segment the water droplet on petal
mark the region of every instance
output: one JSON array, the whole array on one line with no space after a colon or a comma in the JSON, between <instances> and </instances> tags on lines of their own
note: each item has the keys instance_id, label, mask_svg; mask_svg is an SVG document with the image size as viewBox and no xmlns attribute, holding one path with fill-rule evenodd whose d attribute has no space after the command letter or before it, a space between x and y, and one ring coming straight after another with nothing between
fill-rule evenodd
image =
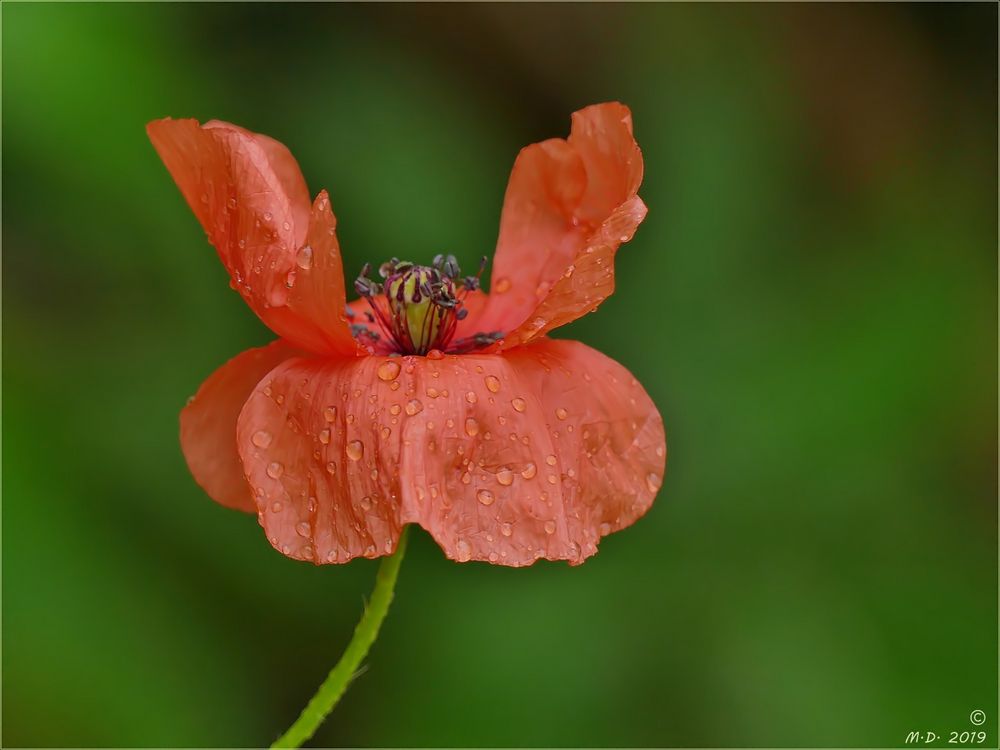
<instances>
[{"instance_id":1,"label":"water droplet on petal","mask_svg":"<svg viewBox=\"0 0 1000 750\"><path fill-rule=\"evenodd\" d=\"M662 481L660 476L654 473L647 474L646 480L647 486L650 492L656 492L660 488Z\"/></svg>"},{"instance_id":2,"label":"water droplet on petal","mask_svg":"<svg viewBox=\"0 0 1000 750\"><path fill-rule=\"evenodd\" d=\"M500 527L501 534L506 537L510 537L512 534L512 525L509 523L503 523Z\"/></svg>"},{"instance_id":3,"label":"water droplet on petal","mask_svg":"<svg viewBox=\"0 0 1000 750\"><path fill-rule=\"evenodd\" d=\"M401 406L398 404L393 404L389 409L390 414L394 415L398 415L401 410Z\"/></svg>"},{"instance_id":4,"label":"water droplet on petal","mask_svg":"<svg viewBox=\"0 0 1000 750\"><path fill-rule=\"evenodd\" d=\"M423 407L422 403L417 399L412 399L405 405L405 410L408 415L412 416L422 411Z\"/></svg>"},{"instance_id":5,"label":"water droplet on petal","mask_svg":"<svg viewBox=\"0 0 1000 750\"><path fill-rule=\"evenodd\" d=\"M336 466L335 462L331 461L326 464L326 471L333 476L336 472Z\"/></svg>"},{"instance_id":6,"label":"water droplet on petal","mask_svg":"<svg viewBox=\"0 0 1000 750\"><path fill-rule=\"evenodd\" d=\"M501 467L498 471L496 475L497 482L501 485L508 486L512 484L514 479L514 474L508 467Z\"/></svg>"},{"instance_id":7,"label":"water droplet on petal","mask_svg":"<svg viewBox=\"0 0 1000 750\"><path fill-rule=\"evenodd\" d=\"M468 561L471 557L471 549L468 543L464 540L458 540L455 547L456 559L461 562Z\"/></svg>"},{"instance_id":8,"label":"water droplet on petal","mask_svg":"<svg viewBox=\"0 0 1000 750\"><path fill-rule=\"evenodd\" d=\"M471 437L477 435L479 431L479 425L476 419L470 417L466 419L465 426L465 430L467 434Z\"/></svg>"},{"instance_id":9,"label":"water droplet on petal","mask_svg":"<svg viewBox=\"0 0 1000 750\"><path fill-rule=\"evenodd\" d=\"M362 458L364 451L364 446L362 442L357 440L349 442L346 447L346 454L349 459L356 462Z\"/></svg>"},{"instance_id":10,"label":"water droplet on petal","mask_svg":"<svg viewBox=\"0 0 1000 750\"><path fill-rule=\"evenodd\" d=\"M262 430L254 433L250 441L257 447L266 449L272 441L272 435L266 431Z\"/></svg>"},{"instance_id":11,"label":"water droplet on petal","mask_svg":"<svg viewBox=\"0 0 1000 750\"><path fill-rule=\"evenodd\" d=\"M296 259L296 265L303 270L308 270L312 267L313 259L313 251L310 246L306 245L297 252Z\"/></svg>"},{"instance_id":12,"label":"water droplet on petal","mask_svg":"<svg viewBox=\"0 0 1000 750\"><path fill-rule=\"evenodd\" d=\"M486 386L492 393L496 393L500 391L501 385L500 380L496 377L492 375L488 375L484 379Z\"/></svg>"},{"instance_id":13,"label":"water droplet on petal","mask_svg":"<svg viewBox=\"0 0 1000 750\"><path fill-rule=\"evenodd\" d=\"M503 278L498 279L492 290L495 293L502 294L508 291L511 287L511 283L510 279L506 277L501 277Z\"/></svg>"},{"instance_id":14,"label":"water droplet on petal","mask_svg":"<svg viewBox=\"0 0 1000 750\"><path fill-rule=\"evenodd\" d=\"M386 382L393 381L400 374L400 364L392 359L388 359L377 367L377 375L379 379Z\"/></svg>"},{"instance_id":15,"label":"water droplet on petal","mask_svg":"<svg viewBox=\"0 0 1000 750\"><path fill-rule=\"evenodd\" d=\"M324 409L324 417L327 422L332 422L335 420L337 413L337 408L331 406Z\"/></svg>"},{"instance_id":16,"label":"water droplet on petal","mask_svg":"<svg viewBox=\"0 0 1000 750\"><path fill-rule=\"evenodd\" d=\"M309 523L305 522L300 522L295 526L296 531L300 536L308 538L311 534L311 529Z\"/></svg>"},{"instance_id":17,"label":"water droplet on petal","mask_svg":"<svg viewBox=\"0 0 1000 750\"><path fill-rule=\"evenodd\" d=\"M511 403L514 409L519 412L525 412L527 405L526 401L522 398L517 398L512 399Z\"/></svg>"},{"instance_id":18,"label":"water droplet on petal","mask_svg":"<svg viewBox=\"0 0 1000 750\"><path fill-rule=\"evenodd\" d=\"M489 506L493 503L495 498L494 494L490 491L485 489L480 489L477 493L477 498L479 502L485 506Z\"/></svg>"},{"instance_id":19,"label":"water droplet on petal","mask_svg":"<svg viewBox=\"0 0 1000 750\"><path fill-rule=\"evenodd\" d=\"M439 360L443 358L443 353L438 349L432 349L427 352L426 357L432 360Z\"/></svg>"},{"instance_id":20,"label":"water droplet on petal","mask_svg":"<svg viewBox=\"0 0 1000 750\"><path fill-rule=\"evenodd\" d=\"M278 462L272 462L266 467L266 472L268 476L274 479L277 479L283 474L284 468L282 464Z\"/></svg>"},{"instance_id":21,"label":"water droplet on petal","mask_svg":"<svg viewBox=\"0 0 1000 750\"><path fill-rule=\"evenodd\" d=\"M472 391L468 391L465 396L465 400L470 404L475 403L479 400L476 393Z\"/></svg>"},{"instance_id":22,"label":"water droplet on petal","mask_svg":"<svg viewBox=\"0 0 1000 750\"><path fill-rule=\"evenodd\" d=\"M555 466L557 462L556 455L551 454L546 457L546 463L550 466Z\"/></svg>"},{"instance_id":23,"label":"water droplet on petal","mask_svg":"<svg viewBox=\"0 0 1000 750\"><path fill-rule=\"evenodd\" d=\"M283 504L279 501L275 501L271 506L270 510L275 513L280 512L283 508Z\"/></svg>"},{"instance_id":24,"label":"water droplet on petal","mask_svg":"<svg viewBox=\"0 0 1000 750\"><path fill-rule=\"evenodd\" d=\"M323 429L319 434L319 441L325 445L330 443L331 437L331 431L328 429Z\"/></svg>"},{"instance_id":25,"label":"water droplet on petal","mask_svg":"<svg viewBox=\"0 0 1000 750\"><path fill-rule=\"evenodd\" d=\"M526 466L521 473L522 477L526 479L530 479L536 476L537 470L535 464L529 462Z\"/></svg>"},{"instance_id":26,"label":"water droplet on petal","mask_svg":"<svg viewBox=\"0 0 1000 750\"><path fill-rule=\"evenodd\" d=\"M611 526L609 523L605 522L601 523L599 528L601 536L608 535L611 531Z\"/></svg>"},{"instance_id":27,"label":"water droplet on petal","mask_svg":"<svg viewBox=\"0 0 1000 750\"><path fill-rule=\"evenodd\" d=\"M370 510L372 507L372 502L370 497L366 496L361 498L360 504L361 508L366 511Z\"/></svg>"},{"instance_id":28,"label":"water droplet on petal","mask_svg":"<svg viewBox=\"0 0 1000 750\"><path fill-rule=\"evenodd\" d=\"M558 419L563 420L567 418L568 414L567 410L563 408L557 408L555 412Z\"/></svg>"},{"instance_id":29,"label":"water droplet on petal","mask_svg":"<svg viewBox=\"0 0 1000 750\"><path fill-rule=\"evenodd\" d=\"M546 534L554 534L556 530L556 524L553 520L549 520L544 523L543 527Z\"/></svg>"}]
</instances>

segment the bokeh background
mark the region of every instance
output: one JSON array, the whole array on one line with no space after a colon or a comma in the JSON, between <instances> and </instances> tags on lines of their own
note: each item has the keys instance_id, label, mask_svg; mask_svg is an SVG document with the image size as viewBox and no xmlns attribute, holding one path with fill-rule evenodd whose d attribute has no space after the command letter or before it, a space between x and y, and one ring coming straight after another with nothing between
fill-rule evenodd
<instances>
[{"instance_id":1,"label":"bokeh background","mask_svg":"<svg viewBox=\"0 0 1000 750\"><path fill-rule=\"evenodd\" d=\"M251 746L269 743L290 722L346 644L373 579L376 563L315 567L284 558L269 547L254 519L216 506L192 482L179 451L176 414L204 377L235 353L272 338L236 295L198 225L146 139L144 122L164 115L227 119L279 138L297 155L312 190L330 189L349 274L392 255L421 259L448 250L467 260L492 252L507 173L520 146L567 132L573 109L614 98L630 104L645 157L648 219L618 258L619 292L595 314L562 331L621 360L644 383L664 414L671 453L665 483L651 512L579 569L545 562L524 571L448 562L425 533L414 533L389 620L367 666L314 744L367 746L901 746L908 732L967 730L973 709L987 711L988 746L997 744L997 5L395 5L3 4L3 744L25 746Z\"/></svg>"}]
</instances>

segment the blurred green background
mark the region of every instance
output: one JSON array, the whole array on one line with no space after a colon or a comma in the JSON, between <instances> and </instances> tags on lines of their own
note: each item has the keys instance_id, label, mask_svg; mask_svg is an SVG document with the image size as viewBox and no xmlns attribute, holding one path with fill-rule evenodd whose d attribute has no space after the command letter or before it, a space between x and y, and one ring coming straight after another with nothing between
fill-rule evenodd
<instances>
[{"instance_id":1,"label":"blurred green background","mask_svg":"<svg viewBox=\"0 0 1000 750\"><path fill-rule=\"evenodd\" d=\"M645 159L648 219L618 258L619 292L595 314L562 331L619 359L644 383L664 414L671 453L665 484L651 512L579 569L546 562L525 570L448 562L424 532L414 533L390 618L363 674L314 741L318 745L617 746L900 746L909 731L971 730L970 711L987 711L988 746L997 744L997 145L997 5L391 5L3 4L3 744L27 746L253 746L270 742L297 714L349 638L377 566L369 561L316 568L273 552L254 519L216 506L192 482L179 451L176 414L204 377L228 357L272 338L240 300L144 134L145 121L166 115L226 119L280 139L297 155L312 190L330 189L350 276L368 259L492 254L506 177L520 146L567 133L572 110L615 98L630 104Z\"/></svg>"}]
</instances>

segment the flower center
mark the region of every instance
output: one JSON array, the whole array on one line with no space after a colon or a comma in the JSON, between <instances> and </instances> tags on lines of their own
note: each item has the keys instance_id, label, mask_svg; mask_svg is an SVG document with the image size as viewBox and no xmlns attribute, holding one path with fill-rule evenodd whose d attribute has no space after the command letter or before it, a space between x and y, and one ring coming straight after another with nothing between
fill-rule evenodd
<instances>
[{"instance_id":1,"label":"flower center","mask_svg":"<svg viewBox=\"0 0 1000 750\"><path fill-rule=\"evenodd\" d=\"M423 355L432 350L446 351L452 342L458 322L469 314L462 304L467 294L479 288L479 279L487 262L485 256L476 275L463 277L455 256L437 255L430 266L423 266L394 258L380 266L379 275L385 280L381 283L368 278L372 266L366 263L354 284L357 292L368 301L374 317L396 353ZM469 338L456 340L452 351L468 351L491 343L499 338L499 334L477 334ZM356 335L378 336L361 326Z\"/></svg>"}]
</instances>

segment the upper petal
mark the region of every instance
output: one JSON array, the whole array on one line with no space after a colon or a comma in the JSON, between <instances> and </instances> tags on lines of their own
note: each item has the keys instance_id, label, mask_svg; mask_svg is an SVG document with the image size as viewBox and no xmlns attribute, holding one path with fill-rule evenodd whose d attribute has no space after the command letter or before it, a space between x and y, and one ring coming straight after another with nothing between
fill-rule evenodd
<instances>
[{"instance_id":1,"label":"upper petal","mask_svg":"<svg viewBox=\"0 0 1000 750\"><path fill-rule=\"evenodd\" d=\"M321 194L310 210L309 193L297 164L287 149L278 142L227 123L212 121L201 127L195 119L173 120L168 118L147 124L148 135L232 277L232 283L263 322L284 338L305 349L320 353L353 353L357 350L342 313L345 301L343 272L334 220L326 194ZM296 293L295 285L309 278Z\"/></svg>"},{"instance_id":2,"label":"upper petal","mask_svg":"<svg viewBox=\"0 0 1000 750\"><path fill-rule=\"evenodd\" d=\"M236 423L240 412L253 389L264 376L281 362L297 353L286 343L279 340L267 346L247 350L227 362L206 379L180 414L180 436L182 450L190 470L198 484L216 501L225 506L250 512L256 510L236 448Z\"/></svg>"},{"instance_id":3,"label":"upper petal","mask_svg":"<svg viewBox=\"0 0 1000 750\"><path fill-rule=\"evenodd\" d=\"M637 193L643 173L642 155L633 137L630 109L617 102L591 106L573 114L571 134L567 140L553 139L524 148L515 162L506 193L492 277L490 303L478 323L485 329L504 331L507 335L498 348L506 348L527 342L596 308L613 290L613 257L619 246L630 238L647 212Z\"/></svg>"},{"instance_id":4,"label":"upper petal","mask_svg":"<svg viewBox=\"0 0 1000 750\"><path fill-rule=\"evenodd\" d=\"M630 524L649 508L661 479L666 455L662 422L649 397L622 366L579 343L544 341L501 355L447 355L440 358L378 356L337 360L289 359L258 384L239 418L238 448L257 501L262 525L273 545L290 556L322 563L386 554L394 549L402 524L417 522L431 533L450 558L519 566L543 557L579 562L595 552L599 537Z\"/></svg>"}]
</instances>

